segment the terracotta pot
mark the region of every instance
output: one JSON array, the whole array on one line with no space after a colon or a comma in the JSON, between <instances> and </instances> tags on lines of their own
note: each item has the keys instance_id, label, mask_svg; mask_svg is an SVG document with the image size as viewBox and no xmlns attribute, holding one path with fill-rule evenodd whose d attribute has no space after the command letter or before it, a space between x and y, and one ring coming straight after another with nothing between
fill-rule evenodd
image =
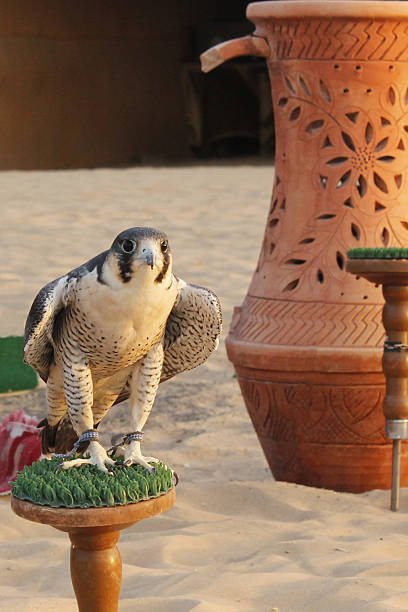
<instances>
[{"instance_id":1,"label":"terracotta pot","mask_svg":"<svg viewBox=\"0 0 408 612\"><path fill-rule=\"evenodd\" d=\"M406 246L408 239L407 188L408 146L408 6L407 2L293 2L264 2L248 5L247 16L256 26L254 36L225 43L203 54L203 70L209 70L228 58L252 52L267 58L271 83L277 142L275 180L259 261L243 305L236 309L227 343L227 352L236 369L244 398L273 474L277 479L353 492L390 487L391 445L385 437L383 412L384 382L381 363L384 334L381 319L383 300L380 288L345 272L346 250L359 246ZM408 485L408 468L402 471L402 484Z\"/></svg>"}]
</instances>

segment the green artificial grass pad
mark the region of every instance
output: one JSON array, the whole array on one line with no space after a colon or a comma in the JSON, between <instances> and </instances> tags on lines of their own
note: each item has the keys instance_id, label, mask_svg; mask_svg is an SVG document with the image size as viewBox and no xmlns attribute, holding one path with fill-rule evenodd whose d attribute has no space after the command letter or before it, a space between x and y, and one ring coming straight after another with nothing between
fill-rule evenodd
<instances>
[{"instance_id":1,"label":"green artificial grass pad","mask_svg":"<svg viewBox=\"0 0 408 612\"><path fill-rule=\"evenodd\" d=\"M134 503L156 497L166 493L174 487L173 476L173 471L162 463L154 464L155 474L150 474L146 469L139 465L127 467L119 462L113 469L113 474L104 473L95 466L86 464L66 470L61 468L61 459L55 458L51 460L43 459L23 468L12 485L12 493L16 498L29 501L36 504L54 507L83 508L96 507L106 507Z\"/></svg>"},{"instance_id":2,"label":"green artificial grass pad","mask_svg":"<svg viewBox=\"0 0 408 612\"><path fill-rule=\"evenodd\" d=\"M408 248L385 247L383 248L356 248L349 250L347 254L350 259L408 259Z\"/></svg>"},{"instance_id":3,"label":"green artificial grass pad","mask_svg":"<svg viewBox=\"0 0 408 612\"><path fill-rule=\"evenodd\" d=\"M0 338L0 393L32 389L36 387L38 383L37 375L34 370L23 362L23 337L14 336Z\"/></svg>"}]
</instances>

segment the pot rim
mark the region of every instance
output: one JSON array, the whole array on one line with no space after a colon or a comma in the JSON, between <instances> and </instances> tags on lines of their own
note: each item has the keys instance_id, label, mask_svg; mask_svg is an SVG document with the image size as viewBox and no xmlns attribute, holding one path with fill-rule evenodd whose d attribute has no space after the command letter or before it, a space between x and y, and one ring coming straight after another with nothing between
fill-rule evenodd
<instances>
[{"instance_id":1,"label":"pot rim","mask_svg":"<svg viewBox=\"0 0 408 612\"><path fill-rule=\"evenodd\" d=\"M306 0L269 0L269 1L250 3L247 7L246 15L248 19L270 18L274 19L297 18L308 18L313 17L322 19L343 18L408 18L408 2L400 0L385 1L373 0L332 0L329 2L322 0L314 0L310 1Z\"/></svg>"}]
</instances>

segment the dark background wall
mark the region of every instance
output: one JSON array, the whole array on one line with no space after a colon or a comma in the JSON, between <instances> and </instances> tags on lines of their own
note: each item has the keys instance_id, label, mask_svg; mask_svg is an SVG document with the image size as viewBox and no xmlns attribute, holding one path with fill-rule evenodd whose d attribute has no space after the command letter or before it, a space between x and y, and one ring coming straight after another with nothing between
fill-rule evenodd
<instances>
[{"instance_id":1,"label":"dark background wall","mask_svg":"<svg viewBox=\"0 0 408 612\"><path fill-rule=\"evenodd\" d=\"M250 23L245 23L246 2L235 0L207 0L203 2L183 0L45 0L37 1L3 0L0 5L0 169L15 169L89 167L180 159L190 156L191 152L182 81L183 64L197 62L199 53L207 43L217 42L217 31L229 37L253 30Z\"/></svg>"}]
</instances>

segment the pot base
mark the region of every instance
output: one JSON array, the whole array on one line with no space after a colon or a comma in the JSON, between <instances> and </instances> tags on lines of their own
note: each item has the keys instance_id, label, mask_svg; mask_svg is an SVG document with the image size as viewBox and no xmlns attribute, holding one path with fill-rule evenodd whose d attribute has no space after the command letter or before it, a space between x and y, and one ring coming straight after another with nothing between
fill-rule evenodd
<instances>
[{"instance_id":1,"label":"pot base","mask_svg":"<svg viewBox=\"0 0 408 612\"><path fill-rule=\"evenodd\" d=\"M239 383L250 416L268 462L275 479L311 486L356 493L377 489L389 489L391 485L392 444L385 436L385 420L382 409L385 387L382 373L320 373L320 382L316 383L313 373L304 372L301 381L298 373L261 370L253 370L236 366ZM401 484L408 487L408 461L403 461L408 455L408 443L403 443Z\"/></svg>"}]
</instances>

